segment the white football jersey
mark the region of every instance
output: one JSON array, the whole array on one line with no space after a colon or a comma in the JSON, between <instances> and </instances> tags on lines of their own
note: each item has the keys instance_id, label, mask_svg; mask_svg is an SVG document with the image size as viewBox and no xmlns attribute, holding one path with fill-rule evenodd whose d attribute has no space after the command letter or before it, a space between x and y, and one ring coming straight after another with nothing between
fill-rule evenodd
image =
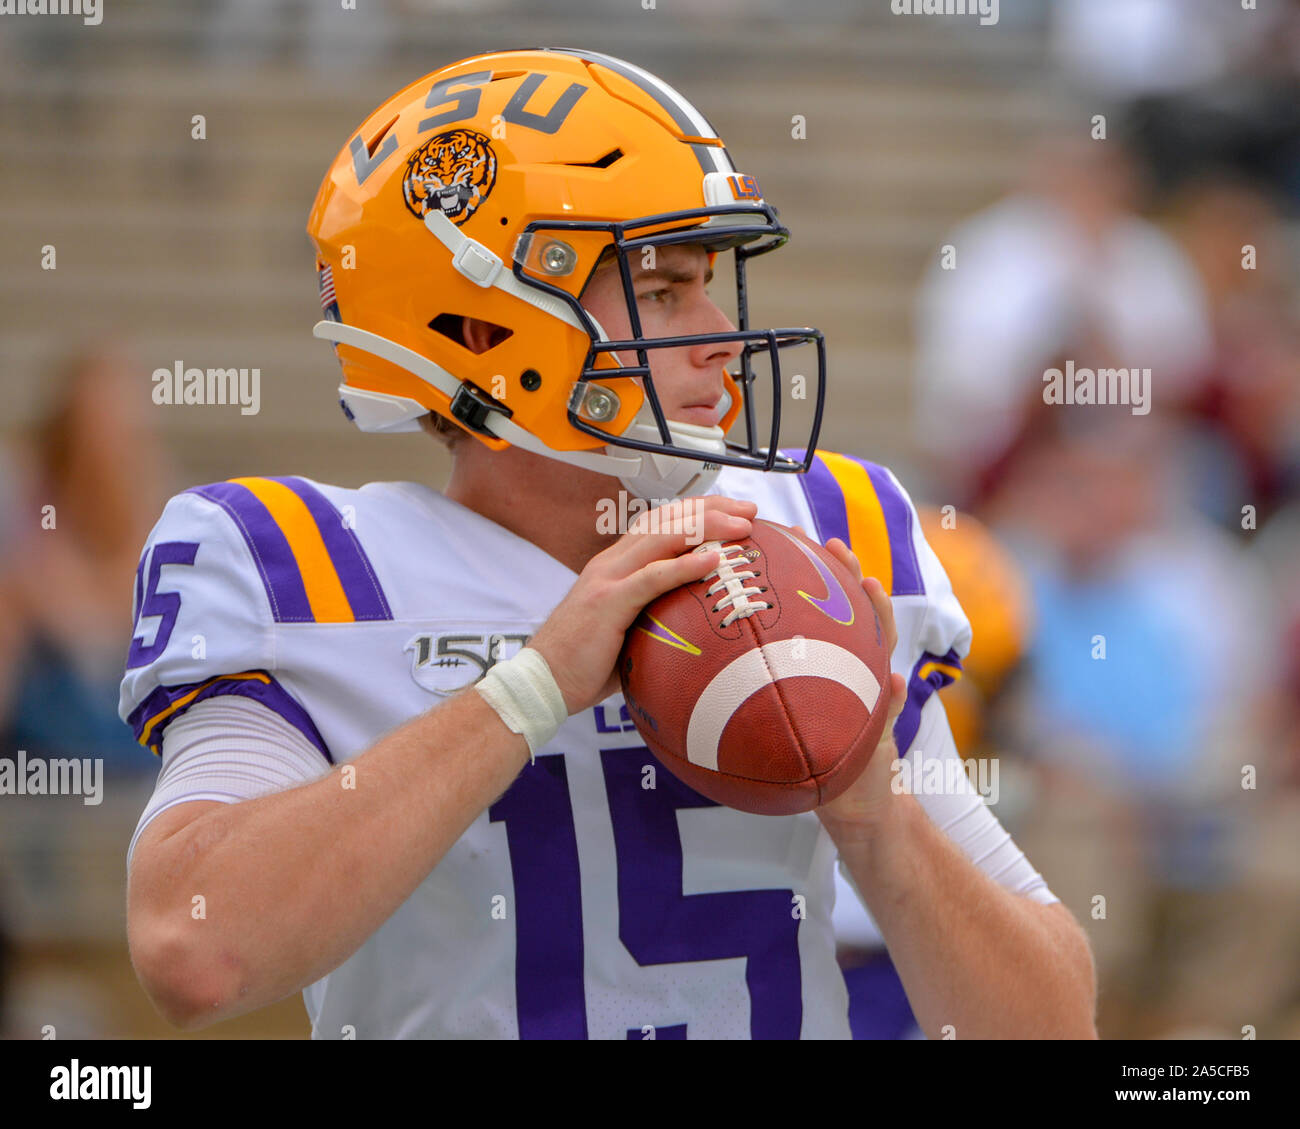
<instances>
[{"instance_id":1,"label":"white football jersey","mask_svg":"<svg viewBox=\"0 0 1300 1129\"><path fill-rule=\"evenodd\" d=\"M399 909L351 958L303 992L316 1037L571 1038L848 1038L847 999L831 929L836 851L815 814L768 818L717 806L656 766L618 695L569 719L502 797L485 810ZM389 731L469 685L525 644L575 582L576 574L531 543L429 488L411 483L377 483L353 490L288 477L241 479L195 488L173 498L149 538L136 579L136 624L119 709L142 743L159 752L167 724L196 702L224 694L252 697L299 729L320 752L322 769L358 756ZM924 701L958 674L970 641L969 625L899 483L886 468L821 451L808 475L781 475L725 468L712 492L757 502L759 516L846 541L893 595L900 640L892 664L909 679L908 701L895 730L902 753L913 741Z\"/></svg>"}]
</instances>

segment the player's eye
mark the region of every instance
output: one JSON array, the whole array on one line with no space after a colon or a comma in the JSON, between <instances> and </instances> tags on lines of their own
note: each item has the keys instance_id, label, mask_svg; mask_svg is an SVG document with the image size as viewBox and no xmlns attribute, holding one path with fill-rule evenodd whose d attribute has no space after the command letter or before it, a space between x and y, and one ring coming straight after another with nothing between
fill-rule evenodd
<instances>
[{"instance_id":1,"label":"player's eye","mask_svg":"<svg viewBox=\"0 0 1300 1129\"><path fill-rule=\"evenodd\" d=\"M639 300L658 302L666 301L671 293L671 288L664 287L638 295Z\"/></svg>"}]
</instances>

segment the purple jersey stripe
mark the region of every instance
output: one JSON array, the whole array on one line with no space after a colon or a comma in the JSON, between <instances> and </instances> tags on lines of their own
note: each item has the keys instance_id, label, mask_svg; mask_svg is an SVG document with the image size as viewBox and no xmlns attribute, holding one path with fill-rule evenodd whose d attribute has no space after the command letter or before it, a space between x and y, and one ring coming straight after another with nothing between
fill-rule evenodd
<instances>
[{"instance_id":1,"label":"purple jersey stripe","mask_svg":"<svg viewBox=\"0 0 1300 1129\"><path fill-rule=\"evenodd\" d=\"M918 1027L905 990L887 951L882 948L861 965L846 968L843 974L850 1001L849 1010L850 1029L854 1040L903 1039Z\"/></svg>"},{"instance_id":2,"label":"purple jersey stripe","mask_svg":"<svg viewBox=\"0 0 1300 1129\"><path fill-rule=\"evenodd\" d=\"M961 670L963 661L954 649L950 649L945 655L936 659L931 655L928 661L934 661L945 665L954 666ZM947 681L954 681L952 678Z\"/></svg>"},{"instance_id":3,"label":"purple jersey stripe","mask_svg":"<svg viewBox=\"0 0 1300 1129\"><path fill-rule=\"evenodd\" d=\"M809 470L798 478L813 515L818 542L824 544L832 537L839 537L846 545L850 544L847 513L842 490L832 473L819 456L814 458Z\"/></svg>"},{"instance_id":4,"label":"purple jersey stripe","mask_svg":"<svg viewBox=\"0 0 1300 1129\"><path fill-rule=\"evenodd\" d=\"M146 554L142 554L139 561L135 577L134 602L132 612L133 622L138 622L144 598L144 569Z\"/></svg>"},{"instance_id":5,"label":"purple jersey stripe","mask_svg":"<svg viewBox=\"0 0 1300 1129\"><path fill-rule=\"evenodd\" d=\"M942 669L932 669L925 678L920 677L922 669L930 664L942 664L959 668L962 660L951 650L941 657L928 652L922 652L912 670L907 689L907 699L894 727L894 735L900 758L908 753L919 729L921 711L926 702L934 692L954 681L953 677Z\"/></svg>"},{"instance_id":6,"label":"purple jersey stripe","mask_svg":"<svg viewBox=\"0 0 1300 1129\"><path fill-rule=\"evenodd\" d=\"M243 696L257 700L293 725L317 748L328 763L334 764L332 756L310 716L296 700L267 671L247 672L262 676L266 679L226 676L189 684L157 687L127 718L138 741L150 748L157 755L161 755L162 737L168 724L199 701L220 696ZM143 733L151 721L181 699L189 697L188 701L151 727L146 738Z\"/></svg>"},{"instance_id":7,"label":"purple jersey stripe","mask_svg":"<svg viewBox=\"0 0 1300 1129\"><path fill-rule=\"evenodd\" d=\"M925 595L925 589L914 545L912 510L906 499L887 471L877 464L854 458L866 470L874 488L884 516L889 539L893 574L892 596Z\"/></svg>"},{"instance_id":8,"label":"purple jersey stripe","mask_svg":"<svg viewBox=\"0 0 1300 1129\"><path fill-rule=\"evenodd\" d=\"M189 490L222 507L236 524L249 547L267 593L273 618L277 622L312 622L314 618L296 559L284 535L264 505L244 486L227 481L194 488Z\"/></svg>"},{"instance_id":9,"label":"purple jersey stripe","mask_svg":"<svg viewBox=\"0 0 1300 1129\"><path fill-rule=\"evenodd\" d=\"M343 516L319 490L302 478L288 476L269 479L287 487L301 498L316 523L356 620L361 621L392 620L392 613L371 563L354 531L345 524Z\"/></svg>"}]
</instances>

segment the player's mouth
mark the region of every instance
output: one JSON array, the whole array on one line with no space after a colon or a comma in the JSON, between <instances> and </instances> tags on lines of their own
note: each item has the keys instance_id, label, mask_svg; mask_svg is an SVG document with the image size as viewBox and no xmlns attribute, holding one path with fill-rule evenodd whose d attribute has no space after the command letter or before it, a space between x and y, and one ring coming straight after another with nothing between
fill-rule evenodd
<instances>
[{"instance_id":1,"label":"player's mouth","mask_svg":"<svg viewBox=\"0 0 1300 1129\"><path fill-rule=\"evenodd\" d=\"M670 418L676 421L701 426L716 426L724 414L720 396L711 402L691 404L680 407L674 412L670 413Z\"/></svg>"}]
</instances>

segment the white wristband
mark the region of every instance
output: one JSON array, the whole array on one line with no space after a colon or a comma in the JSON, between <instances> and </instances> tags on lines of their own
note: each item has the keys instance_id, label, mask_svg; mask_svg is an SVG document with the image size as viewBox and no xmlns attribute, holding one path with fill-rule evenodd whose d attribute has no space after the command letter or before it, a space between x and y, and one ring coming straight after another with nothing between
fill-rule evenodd
<instances>
[{"instance_id":1,"label":"white wristband","mask_svg":"<svg viewBox=\"0 0 1300 1129\"><path fill-rule=\"evenodd\" d=\"M524 647L512 659L494 664L475 687L511 731L522 734L527 741L534 764L537 751L551 740L569 714L563 697L544 657L532 648Z\"/></svg>"}]
</instances>

